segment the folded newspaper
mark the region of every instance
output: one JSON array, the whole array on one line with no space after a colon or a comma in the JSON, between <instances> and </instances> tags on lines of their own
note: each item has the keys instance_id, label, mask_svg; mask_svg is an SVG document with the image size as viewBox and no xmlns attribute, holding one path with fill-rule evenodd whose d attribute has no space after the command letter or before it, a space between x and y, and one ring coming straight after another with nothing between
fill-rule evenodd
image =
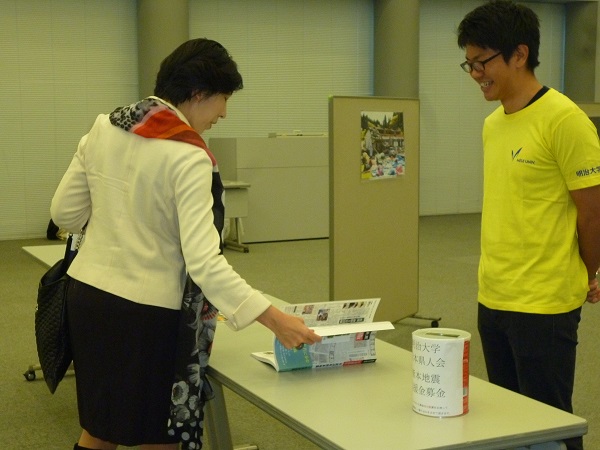
<instances>
[{"instance_id":1,"label":"folded newspaper","mask_svg":"<svg viewBox=\"0 0 600 450\"><path fill-rule=\"evenodd\" d=\"M286 313L303 318L306 324L318 334L323 337L322 342L311 345L305 345L301 348L286 349L275 337L273 351L255 352L251 355L258 360L271 365L278 371L287 371L299 369L352 365L375 362L376 358L375 343L376 331L394 328L390 321L372 322L379 303L379 297L371 299L349 300L287 305L281 309Z\"/></svg>"}]
</instances>

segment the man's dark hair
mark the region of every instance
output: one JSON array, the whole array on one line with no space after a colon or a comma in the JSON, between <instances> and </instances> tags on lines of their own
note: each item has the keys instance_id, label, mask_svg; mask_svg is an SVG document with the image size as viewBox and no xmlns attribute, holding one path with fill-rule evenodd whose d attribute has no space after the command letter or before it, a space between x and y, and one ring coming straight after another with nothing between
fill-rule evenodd
<instances>
[{"instance_id":1,"label":"man's dark hair","mask_svg":"<svg viewBox=\"0 0 600 450\"><path fill-rule=\"evenodd\" d=\"M493 0L476 8L466 15L459 25L458 30L458 46L463 50L468 44L483 48L487 48L501 52L505 62L509 60L519 45L523 44L528 46L529 52L527 66L532 72L539 64L540 26L538 17L530 8L507 0Z\"/></svg>"},{"instance_id":2,"label":"man's dark hair","mask_svg":"<svg viewBox=\"0 0 600 450\"><path fill-rule=\"evenodd\" d=\"M230 94L243 88L243 79L237 69L237 65L222 45L215 41L203 38L189 40L182 44L162 61L157 77L154 91L154 95L164 99L175 105L179 105L199 93L209 96L222 93Z\"/></svg>"}]
</instances>

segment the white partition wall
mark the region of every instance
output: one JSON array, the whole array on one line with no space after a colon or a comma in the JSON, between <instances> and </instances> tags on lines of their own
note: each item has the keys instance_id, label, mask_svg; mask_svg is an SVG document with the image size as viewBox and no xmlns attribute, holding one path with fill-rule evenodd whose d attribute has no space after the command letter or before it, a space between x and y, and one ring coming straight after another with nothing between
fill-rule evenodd
<instances>
[{"instance_id":1,"label":"white partition wall","mask_svg":"<svg viewBox=\"0 0 600 450\"><path fill-rule=\"evenodd\" d=\"M243 232L242 239L244 243L320 238L328 237L328 169L328 138L324 136L294 136L265 138L254 137L236 138L210 138L209 147L217 159L222 178L235 181L243 181L250 185L248 192L248 215L243 220Z\"/></svg>"}]
</instances>

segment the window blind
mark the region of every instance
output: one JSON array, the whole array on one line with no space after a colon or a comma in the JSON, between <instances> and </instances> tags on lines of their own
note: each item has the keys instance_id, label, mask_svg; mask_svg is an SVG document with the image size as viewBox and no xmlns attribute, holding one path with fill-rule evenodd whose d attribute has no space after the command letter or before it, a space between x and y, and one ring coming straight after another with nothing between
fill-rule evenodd
<instances>
[{"instance_id":1,"label":"window blind","mask_svg":"<svg viewBox=\"0 0 600 450\"><path fill-rule=\"evenodd\" d=\"M0 113L0 209L2 217L0 221L0 240L43 236L50 217L49 208L51 198L76 149L78 141L88 130L98 113L109 111L117 105L129 103L137 98L137 47L136 2L116 0L0 0L0 41L2 45L0 97L4 100Z\"/></svg>"},{"instance_id":2,"label":"window blind","mask_svg":"<svg viewBox=\"0 0 600 450\"><path fill-rule=\"evenodd\" d=\"M328 98L332 95L373 95L373 6L371 0L262 0L258 1L236 0L190 0L190 33L192 38L205 37L216 40L224 45L237 63L244 79L244 89L234 95L228 102L228 118L206 133L206 137L265 137L270 133L292 133L295 129L305 133L328 133Z\"/></svg>"}]
</instances>

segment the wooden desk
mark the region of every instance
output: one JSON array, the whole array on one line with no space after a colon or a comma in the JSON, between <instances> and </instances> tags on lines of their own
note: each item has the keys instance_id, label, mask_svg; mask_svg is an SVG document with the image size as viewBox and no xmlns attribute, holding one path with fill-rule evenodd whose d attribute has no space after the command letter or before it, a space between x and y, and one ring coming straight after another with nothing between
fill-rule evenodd
<instances>
[{"instance_id":1,"label":"wooden desk","mask_svg":"<svg viewBox=\"0 0 600 450\"><path fill-rule=\"evenodd\" d=\"M412 411L412 356L410 352L382 341L377 341L377 360L375 364L316 370L306 370L278 373L271 367L252 358L250 352L270 349L272 345L272 334L258 323L236 333L220 322L216 333L208 372L217 395L209 404L208 433L212 449L232 449L222 387L228 388L324 449L507 449L539 443L549 443L540 448L560 448L559 444L550 442L570 437L584 435L587 431L586 420L504 389L474 377L470 377L470 412L460 417L437 418L420 415ZM280 300L270 297L274 304L282 304Z\"/></svg>"}]
</instances>

